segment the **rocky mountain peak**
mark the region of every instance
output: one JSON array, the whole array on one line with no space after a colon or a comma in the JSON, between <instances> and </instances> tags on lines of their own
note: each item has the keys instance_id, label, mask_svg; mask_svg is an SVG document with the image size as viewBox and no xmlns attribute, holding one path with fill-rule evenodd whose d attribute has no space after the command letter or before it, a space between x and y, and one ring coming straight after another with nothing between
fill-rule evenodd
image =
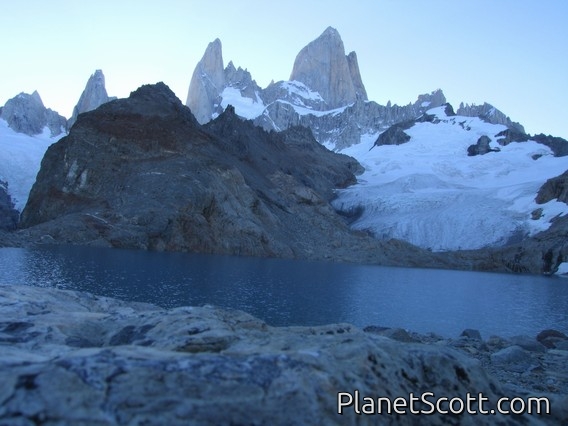
<instances>
[{"instance_id":1,"label":"rocky mountain peak","mask_svg":"<svg viewBox=\"0 0 568 426\"><path fill-rule=\"evenodd\" d=\"M156 117L165 118L183 119L183 122L192 126L197 126L197 122L187 107L185 107L170 88L164 82L157 82L159 83L144 85L132 92L128 98L119 99L114 102L105 104L98 108L96 112L100 112L100 115L92 114L90 116L100 120L105 120L109 115L119 117L136 115L141 117L141 119ZM80 118L77 122L82 122Z\"/></svg>"},{"instance_id":2,"label":"rocky mountain peak","mask_svg":"<svg viewBox=\"0 0 568 426\"><path fill-rule=\"evenodd\" d=\"M304 84L312 90L318 92L325 101L327 109L331 109L347 105L359 99L367 100L367 96L360 75L356 54L352 53L348 56L345 55L345 49L341 37L336 29L328 27L319 37L310 43L300 51L296 58L290 78L293 81L298 81Z\"/></svg>"},{"instance_id":3,"label":"rocky mountain peak","mask_svg":"<svg viewBox=\"0 0 568 426\"><path fill-rule=\"evenodd\" d=\"M438 107L443 105L447 102L444 94L441 89L437 89L429 94L423 94L419 95L417 100L414 105L418 108L433 108Z\"/></svg>"},{"instance_id":4,"label":"rocky mountain peak","mask_svg":"<svg viewBox=\"0 0 568 426\"><path fill-rule=\"evenodd\" d=\"M101 105L114 99L108 96L105 84L105 77L101 69L95 71L90 77L83 92L82 93L78 102L73 111L72 116L69 120L69 127L75 123L79 114L93 110L97 108Z\"/></svg>"},{"instance_id":5,"label":"rocky mountain peak","mask_svg":"<svg viewBox=\"0 0 568 426\"><path fill-rule=\"evenodd\" d=\"M478 117L489 123L496 124L501 124L518 133L525 133L524 127L520 124L513 121L501 111L492 105L486 102L481 105L469 104L464 105L462 101L457 111L457 114L467 116Z\"/></svg>"},{"instance_id":6,"label":"rocky mountain peak","mask_svg":"<svg viewBox=\"0 0 568 426\"><path fill-rule=\"evenodd\" d=\"M207 46L206 50L202 58L197 65L192 76L188 92L186 104L189 107L199 123L205 123L210 120L214 111L214 105L219 103L219 96L225 86L225 74L223 66L222 47L221 41L217 38Z\"/></svg>"},{"instance_id":7,"label":"rocky mountain peak","mask_svg":"<svg viewBox=\"0 0 568 426\"><path fill-rule=\"evenodd\" d=\"M4 119L14 131L32 136L43 133L45 126L49 128L52 137L64 133L67 128L67 120L56 112L45 107L38 92L35 91L31 94L21 93L6 102L0 113L0 118Z\"/></svg>"}]
</instances>

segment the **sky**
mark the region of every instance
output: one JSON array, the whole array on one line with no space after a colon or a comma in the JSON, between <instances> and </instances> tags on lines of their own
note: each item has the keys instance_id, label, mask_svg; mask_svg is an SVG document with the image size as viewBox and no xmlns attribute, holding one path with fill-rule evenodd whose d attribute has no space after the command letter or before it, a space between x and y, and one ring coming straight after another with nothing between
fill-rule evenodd
<instances>
[{"instance_id":1,"label":"sky","mask_svg":"<svg viewBox=\"0 0 568 426\"><path fill-rule=\"evenodd\" d=\"M568 0L289 0L281 2L261 0L219 0L212 2L189 0L100 0L87 2L72 0L3 0L0 4L0 105L21 92L31 93L37 90L46 106L69 118L89 77L97 68L104 71L108 95L124 97L141 85L164 81L185 104L191 76L208 43L218 38L222 41L225 66L231 60L238 67L246 68L262 88L272 81L288 80L297 53L330 25L339 31L346 49L357 53L361 74L369 99L384 105L390 100L394 104L404 105L415 101L418 95L441 88L456 110L460 102L475 104L490 103L524 126L528 133L543 133L568 138Z\"/></svg>"}]
</instances>

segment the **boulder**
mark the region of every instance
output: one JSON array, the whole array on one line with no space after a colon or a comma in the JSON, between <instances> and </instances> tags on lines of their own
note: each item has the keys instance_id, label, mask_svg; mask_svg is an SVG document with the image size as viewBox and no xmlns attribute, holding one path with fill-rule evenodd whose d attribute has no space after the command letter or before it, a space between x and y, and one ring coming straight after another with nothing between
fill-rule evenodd
<instances>
[{"instance_id":1,"label":"boulder","mask_svg":"<svg viewBox=\"0 0 568 426\"><path fill-rule=\"evenodd\" d=\"M470 145L467 150L469 156L484 155L490 152L499 152L498 148L493 149L490 146L491 139L487 135L482 135L477 141L475 145Z\"/></svg>"},{"instance_id":2,"label":"boulder","mask_svg":"<svg viewBox=\"0 0 568 426\"><path fill-rule=\"evenodd\" d=\"M524 335L514 336L508 339L511 344L518 346L527 351L532 352L540 352L542 353L546 351L546 347L534 338Z\"/></svg>"},{"instance_id":3,"label":"boulder","mask_svg":"<svg viewBox=\"0 0 568 426\"><path fill-rule=\"evenodd\" d=\"M538 334L536 340L547 348L556 348L557 343L567 341L568 337L563 333L557 330L549 329L544 330Z\"/></svg>"},{"instance_id":4,"label":"boulder","mask_svg":"<svg viewBox=\"0 0 568 426\"><path fill-rule=\"evenodd\" d=\"M465 329L460 335L460 337L464 337L470 339L481 341L482 339L481 334L479 330L473 329Z\"/></svg>"},{"instance_id":5,"label":"boulder","mask_svg":"<svg viewBox=\"0 0 568 426\"><path fill-rule=\"evenodd\" d=\"M507 370L521 373L525 372L535 364L529 352L528 352L519 346L513 345L496 352L491 355L491 362L495 365Z\"/></svg>"}]
</instances>

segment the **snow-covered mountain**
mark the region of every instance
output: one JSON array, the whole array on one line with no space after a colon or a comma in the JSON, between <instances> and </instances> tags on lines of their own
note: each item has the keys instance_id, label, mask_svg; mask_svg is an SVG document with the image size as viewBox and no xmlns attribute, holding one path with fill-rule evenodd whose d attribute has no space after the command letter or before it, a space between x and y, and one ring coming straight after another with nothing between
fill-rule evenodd
<instances>
[{"instance_id":1,"label":"snow-covered mountain","mask_svg":"<svg viewBox=\"0 0 568 426\"><path fill-rule=\"evenodd\" d=\"M267 88L260 88L246 69L236 68L231 62L223 69L222 45L218 38L208 45L203 57L197 65L191 79L186 104L201 124L217 117L230 103L239 116L250 120L267 130L279 131L298 125L310 128L319 142L340 149L360 142L362 135L379 132L398 122L415 118L427 109L445 104L446 100L441 90L420 96L415 103L402 106L388 104L384 106L368 100L361 76L355 51L346 55L340 35L334 28L329 27L315 40L302 49L295 60L289 81L272 82Z\"/></svg>"},{"instance_id":2,"label":"snow-covered mountain","mask_svg":"<svg viewBox=\"0 0 568 426\"><path fill-rule=\"evenodd\" d=\"M54 111L45 107L37 90L31 94L21 93L6 102L0 110L0 210L8 212L3 215L12 217L22 211L27 201L29 193L40 167L41 161L48 147L67 134L68 127L72 125L79 113L89 111L115 98L108 97L106 93L103 71L97 70L89 79L76 107L72 119L68 120ZM3 226L0 220L0 228L10 228L14 221L10 219Z\"/></svg>"},{"instance_id":3,"label":"snow-covered mountain","mask_svg":"<svg viewBox=\"0 0 568 426\"><path fill-rule=\"evenodd\" d=\"M554 200L538 206L534 198L546 180L561 174L568 168L567 157L556 157L550 148L535 141L515 142L504 145L506 125L489 123L479 118L447 114L445 106L427 110L426 117L409 123L403 132L409 137L403 144L381 144L381 138L370 135L359 144L341 151L358 159L366 170L359 178L358 184L338 192L334 207L353 220L352 227L369 231L381 239L395 238L405 240L421 247L438 251L443 250L474 249L489 246L500 246L549 228L551 219L568 213L568 204ZM474 150L468 148L488 140L488 148L485 155L471 155Z\"/></svg>"}]
</instances>

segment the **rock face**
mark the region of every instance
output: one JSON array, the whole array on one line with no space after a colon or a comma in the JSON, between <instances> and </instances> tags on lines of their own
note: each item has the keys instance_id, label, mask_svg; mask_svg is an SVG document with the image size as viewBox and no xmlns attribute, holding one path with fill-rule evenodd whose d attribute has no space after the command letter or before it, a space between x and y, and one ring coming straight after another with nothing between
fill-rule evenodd
<instances>
[{"instance_id":1,"label":"rock face","mask_svg":"<svg viewBox=\"0 0 568 426\"><path fill-rule=\"evenodd\" d=\"M7 101L1 111L0 118L4 119L14 131L32 136L43 133L45 127L48 127L52 137L65 133L67 128L67 120L56 112L45 107L38 92L36 90L31 94L21 93L15 97Z\"/></svg>"},{"instance_id":2,"label":"rock face","mask_svg":"<svg viewBox=\"0 0 568 426\"><path fill-rule=\"evenodd\" d=\"M539 204L543 204L554 199L556 199L561 202L568 204L568 171L567 171L561 175L554 178L548 180L540 189L536 197L536 202Z\"/></svg>"},{"instance_id":3,"label":"rock face","mask_svg":"<svg viewBox=\"0 0 568 426\"><path fill-rule=\"evenodd\" d=\"M433 255L397 242L381 243L360 232L352 232L329 204L335 189L354 183L360 165L350 157L330 152L315 141L308 129L292 128L280 133L269 133L237 117L231 107L205 127L200 126L190 112L163 83L141 87L128 98L105 104L93 111L81 115L69 134L48 149L21 219L22 233L35 240L49 236L49 241L147 249L315 259L335 259L403 264L415 262L423 256L433 259Z\"/></svg>"},{"instance_id":4,"label":"rock face","mask_svg":"<svg viewBox=\"0 0 568 426\"><path fill-rule=\"evenodd\" d=\"M133 424L203 425L218 424L303 424L307 425L376 424L377 415L357 415L353 407L343 408L343 415L338 415L338 393L360 393L360 409L365 397L408 397L410 393L433 392L435 396L462 397L482 393L487 399L485 410L493 408L500 397L518 395L518 391L508 391L485 373L479 362L449 347L401 342L372 333L366 333L347 324L307 327L274 328L245 313L210 307L186 307L164 310L152 305L128 303L78 292L3 285L0 289L0 340L0 371L1 395L0 422L4 424L85 424L110 425ZM382 414L380 418L384 425L443 424L480 425L511 424L511 418L499 415L422 416ZM566 397L550 394L552 414L513 416L514 423L527 425L560 424L567 422Z\"/></svg>"},{"instance_id":5,"label":"rock face","mask_svg":"<svg viewBox=\"0 0 568 426\"><path fill-rule=\"evenodd\" d=\"M109 97L106 90L105 83L105 78L102 70L97 70L90 77L83 92L82 93L78 102L74 109L68 125L70 127L75 123L79 114L93 110L105 103L117 98L114 97Z\"/></svg>"},{"instance_id":6,"label":"rock face","mask_svg":"<svg viewBox=\"0 0 568 426\"><path fill-rule=\"evenodd\" d=\"M345 106L358 100L367 100L366 92L363 85L359 71L356 54L353 52L349 57L345 56L345 49L340 36L336 29L328 27L320 37L310 43L300 51L296 58L290 78L291 81L299 81L314 91L319 93L326 103L327 110Z\"/></svg>"},{"instance_id":7,"label":"rock face","mask_svg":"<svg viewBox=\"0 0 568 426\"><path fill-rule=\"evenodd\" d=\"M470 145L468 148L468 156L484 155L490 152L494 152L498 151L498 148L491 148L490 145L491 139L486 135L482 135L477 141L475 145Z\"/></svg>"},{"instance_id":8,"label":"rock face","mask_svg":"<svg viewBox=\"0 0 568 426\"><path fill-rule=\"evenodd\" d=\"M0 230L11 230L15 229L19 219L19 212L14 208L14 204L8 192L8 184L0 179Z\"/></svg>"},{"instance_id":9,"label":"rock face","mask_svg":"<svg viewBox=\"0 0 568 426\"><path fill-rule=\"evenodd\" d=\"M492 124L501 124L507 126L507 128L512 129L517 132L523 134L525 133L524 128L521 124L514 122L502 112L490 104L486 103L482 105L466 104L461 103L456 113L459 115L474 117L479 117Z\"/></svg>"},{"instance_id":10,"label":"rock face","mask_svg":"<svg viewBox=\"0 0 568 426\"><path fill-rule=\"evenodd\" d=\"M223 64L221 40L217 39L209 44L202 58L196 67L192 76L190 84L186 103L199 123L203 124L211 120L213 114L216 110L215 106L220 104L219 96L225 87L225 78Z\"/></svg>"}]
</instances>

